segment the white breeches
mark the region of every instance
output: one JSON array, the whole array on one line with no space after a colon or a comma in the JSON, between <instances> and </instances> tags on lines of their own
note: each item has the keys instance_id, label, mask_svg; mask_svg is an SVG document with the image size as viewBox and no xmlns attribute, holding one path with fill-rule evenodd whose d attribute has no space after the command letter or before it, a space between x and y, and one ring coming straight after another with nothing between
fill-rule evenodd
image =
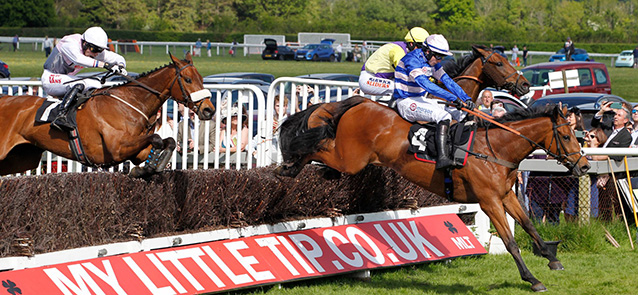
<instances>
[{"instance_id":1,"label":"white breeches","mask_svg":"<svg viewBox=\"0 0 638 295\"><path fill-rule=\"evenodd\" d=\"M74 85L79 84L84 84L84 92L94 89L103 87L102 85L98 80L90 78L81 79L81 77L74 76L62 74L55 74L45 69L41 79L43 88L47 95L59 97L65 95Z\"/></svg>"},{"instance_id":2,"label":"white breeches","mask_svg":"<svg viewBox=\"0 0 638 295\"><path fill-rule=\"evenodd\" d=\"M422 97L411 97L409 98L399 99L397 102L397 108L400 115L405 119L411 122L422 121L434 122L438 123L443 120L453 120L460 121L465 117L465 113L453 107L447 107L443 104L438 103L443 101L436 99L429 99Z\"/></svg>"}]
</instances>

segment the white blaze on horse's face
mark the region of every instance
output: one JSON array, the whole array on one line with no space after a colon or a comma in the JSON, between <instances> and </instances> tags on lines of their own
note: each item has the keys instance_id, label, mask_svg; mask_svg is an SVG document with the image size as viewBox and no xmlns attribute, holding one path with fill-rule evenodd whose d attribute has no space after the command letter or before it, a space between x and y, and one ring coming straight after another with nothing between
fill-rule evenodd
<instances>
[{"instance_id":1,"label":"white blaze on horse's face","mask_svg":"<svg viewBox=\"0 0 638 295\"><path fill-rule=\"evenodd\" d=\"M190 93L190 97L193 102L197 102L203 99L212 97L211 96L211 92L210 91L206 89L201 89L203 90L199 90L192 93Z\"/></svg>"}]
</instances>

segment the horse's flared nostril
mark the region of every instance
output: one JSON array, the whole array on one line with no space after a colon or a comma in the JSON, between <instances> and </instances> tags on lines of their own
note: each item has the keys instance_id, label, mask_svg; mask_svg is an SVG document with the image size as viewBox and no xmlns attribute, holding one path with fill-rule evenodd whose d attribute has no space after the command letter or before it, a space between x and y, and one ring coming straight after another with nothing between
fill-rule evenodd
<instances>
[{"instance_id":1,"label":"horse's flared nostril","mask_svg":"<svg viewBox=\"0 0 638 295\"><path fill-rule=\"evenodd\" d=\"M204 120L208 120L211 119L213 117L214 113L213 109L206 107L207 108L203 108L201 111L202 118L200 118Z\"/></svg>"},{"instance_id":2,"label":"horse's flared nostril","mask_svg":"<svg viewBox=\"0 0 638 295\"><path fill-rule=\"evenodd\" d=\"M589 164L587 165L585 165L581 167L581 171L584 173L586 173L591 167Z\"/></svg>"}]
</instances>

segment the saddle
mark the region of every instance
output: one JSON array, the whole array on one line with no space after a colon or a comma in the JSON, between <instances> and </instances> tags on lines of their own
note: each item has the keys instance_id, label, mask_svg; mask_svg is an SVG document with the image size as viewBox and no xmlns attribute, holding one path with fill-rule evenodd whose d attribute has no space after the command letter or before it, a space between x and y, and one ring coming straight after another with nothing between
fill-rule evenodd
<instances>
[{"instance_id":1,"label":"saddle","mask_svg":"<svg viewBox=\"0 0 638 295\"><path fill-rule=\"evenodd\" d=\"M421 161L431 163L436 163L437 155L435 141L436 123L429 123L425 124L413 124L410 129L408 136L408 140L410 144L408 148L408 153L414 154L415 159ZM446 145L450 150L450 155L452 155L457 163L461 163L461 167L466 165L469 154L473 149L474 135L477 129L476 121L465 121L454 124L450 127L450 132L449 141Z\"/></svg>"},{"instance_id":2,"label":"saddle","mask_svg":"<svg viewBox=\"0 0 638 295\"><path fill-rule=\"evenodd\" d=\"M77 160L84 165L88 166L92 166L92 163L86 157L85 152L78 133L76 118L78 107L88 100L90 96L78 94L76 102L69 108L68 117L69 121L75 126L74 129L68 132L70 149ZM48 96L36 112L35 123L38 124L51 123L57 116L61 107L61 100Z\"/></svg>"}]
</instances>

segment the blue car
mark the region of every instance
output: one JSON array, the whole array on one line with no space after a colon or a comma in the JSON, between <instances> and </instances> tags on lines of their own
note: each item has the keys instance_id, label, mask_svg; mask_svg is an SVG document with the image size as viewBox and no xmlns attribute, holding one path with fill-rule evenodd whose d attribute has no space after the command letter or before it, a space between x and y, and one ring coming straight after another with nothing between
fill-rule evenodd
<instances>
[{"instance_id":1,"label":"blue car","mask_svg":"<svg viewBox=\"0 0 638 295\"><path fill-rule=\"evenodd\" d=\"M299 61L300 60L309 60L316 61L325 60L333 62L337 60L337 54L333 48L332 45L335 40L333 39L323 39L320 44L309 44L300 49L296 51L295 59Z\"/></svg>"},{"instance_id":2,"label":"blue car","mask_svg":"<svg viewBox=\"0 0 638 295\"><path fill-rule=\"evenodd\" d=\"M571 55L571 61L594 61L589 56L586 50L578 48L576 48L574 52L575 53ZM549 58L549 62L560 61L565 61L565 50L566 49L562 48L556 52L557 53L553 55Z\"/></svg>"},{"instance_id":3,"label":"blue car","mask_svg":"<svg viewBox=\"0 0 638 295\"><path fill-rule=\"evenodd\" d=\"M10 76L9 66L7 64L0 60L0 78L9 78Z\"/></svg>"}]
</instances>

